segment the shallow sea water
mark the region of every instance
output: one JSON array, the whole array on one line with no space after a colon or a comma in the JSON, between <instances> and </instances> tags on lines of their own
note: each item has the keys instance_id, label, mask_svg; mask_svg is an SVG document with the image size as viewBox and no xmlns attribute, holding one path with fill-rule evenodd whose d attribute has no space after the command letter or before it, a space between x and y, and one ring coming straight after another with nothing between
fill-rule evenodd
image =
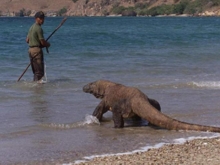
<instances>
[{"instance_id":1,"label":"shallow sea water","mask_svg":"<svg viewBox=\"0 0 220 165\"><path fill-rule=\"evenodd\" d=\"M220 62L219 50L220 36L220 18L213 17L207 18L174 18L170 17L160 18L134 18L122 17L118 18L98 17L87 17L68 18L64 25L58 30L50 40L51 44L50 55L45 53L47 84L37 84L32 82L32 73L30 67L19 83L16 81L29 63L27 51L28 47L25 42L27 31L34 21L33 18L6 18L0 17L0 29L0 55L1 59L0 78L0 164L44 164L69 163L84 159L85 156L122 153L137 150L143 147L164 143L171 143L180 138L218 136L218 134L187 131L170 131L148 127L146 121L137 125L128 121L124 129L114 129L110 112L104 115L105 121L99 124L90 116L100 100L89 94L83 93L82 88L87 83L101 79L105 79L129 86L137 87L150 97L158 100L162 108L162 112L178 120L205 125L220 126L219 120L220 76L219 70ZM52 31L58 26L63 18L47 18L43 27L45 37L49 36Z\"/></svg>"}]
</instances>

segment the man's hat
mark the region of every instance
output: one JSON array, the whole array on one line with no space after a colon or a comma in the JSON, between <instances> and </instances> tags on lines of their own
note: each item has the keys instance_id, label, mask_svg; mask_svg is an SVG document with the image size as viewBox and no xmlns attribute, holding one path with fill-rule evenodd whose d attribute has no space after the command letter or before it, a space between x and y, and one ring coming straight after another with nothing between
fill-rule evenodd
<instances>
[{"instance_id":1,"label":"man's hat","mask_svg":"<svg viewBox=\"0 0 220 165\"><path fill-rule=\"evenodd\" d=\"M35 18L44 18L45 16L43 12L41 11L40 11L35 14Z\"/></svg>"}]
</instances>

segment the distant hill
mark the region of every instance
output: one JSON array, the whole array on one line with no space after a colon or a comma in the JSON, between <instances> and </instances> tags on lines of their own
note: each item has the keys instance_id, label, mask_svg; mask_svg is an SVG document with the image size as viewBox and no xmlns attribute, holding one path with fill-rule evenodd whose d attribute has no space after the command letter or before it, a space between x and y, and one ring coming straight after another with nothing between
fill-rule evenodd
<instances>
[{"instance_id":1,"label":"distant hill","mask_svg":"<svg viewBox=\"0 0 220 165\"><path fill-rule=\"evenodd\" d=\"M0 16L33 16L37 11L41 10L45 12L49 16L67 15L70 16L104 16L111 15L134 16L138 16L136 15L145 16L170 15L201 15L208 16L215 15L220 16L220 0L45 0L0 0Z\"/></svg>"}]
</instances>

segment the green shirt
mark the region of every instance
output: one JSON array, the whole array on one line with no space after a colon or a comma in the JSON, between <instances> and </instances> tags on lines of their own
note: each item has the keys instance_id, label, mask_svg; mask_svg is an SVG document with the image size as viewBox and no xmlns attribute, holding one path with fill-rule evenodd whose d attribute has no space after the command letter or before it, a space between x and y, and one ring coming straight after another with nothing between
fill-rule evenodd
<instances>
[{"instance_id":1,"label":"green shirt","mask_svg":"<svg viewBox=\"0 0 220 165\"><path fill-rule=\"evenodd\" d=\"M29 42L29 46L39 46L41 45L40 40L43 39L44 39L43 32L43 30L39 24L35 23L30 27L28 34Z\"/></svg>"}]
</instances>

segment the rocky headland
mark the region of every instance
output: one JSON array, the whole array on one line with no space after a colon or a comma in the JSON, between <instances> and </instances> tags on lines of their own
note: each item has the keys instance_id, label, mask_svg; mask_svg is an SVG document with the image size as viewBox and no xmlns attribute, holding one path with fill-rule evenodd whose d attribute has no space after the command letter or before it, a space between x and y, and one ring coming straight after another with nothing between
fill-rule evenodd
<instances>
[{"instance_id":1,"label":"rocky headland","mask_svg":"<svg viewBox=\"0 0 220 165\"><path fill-rule=\"evenodd\" d=\"M46 0L48 1L42 0L0 0L0 16L33 16L37 11L41 10L45 12L47 16L61 16L65 15L70 16L157 16L161 15L170 16L220 16L220 0L209 0L205 1L197 0Z\"/></svg>"}]
</instances>

